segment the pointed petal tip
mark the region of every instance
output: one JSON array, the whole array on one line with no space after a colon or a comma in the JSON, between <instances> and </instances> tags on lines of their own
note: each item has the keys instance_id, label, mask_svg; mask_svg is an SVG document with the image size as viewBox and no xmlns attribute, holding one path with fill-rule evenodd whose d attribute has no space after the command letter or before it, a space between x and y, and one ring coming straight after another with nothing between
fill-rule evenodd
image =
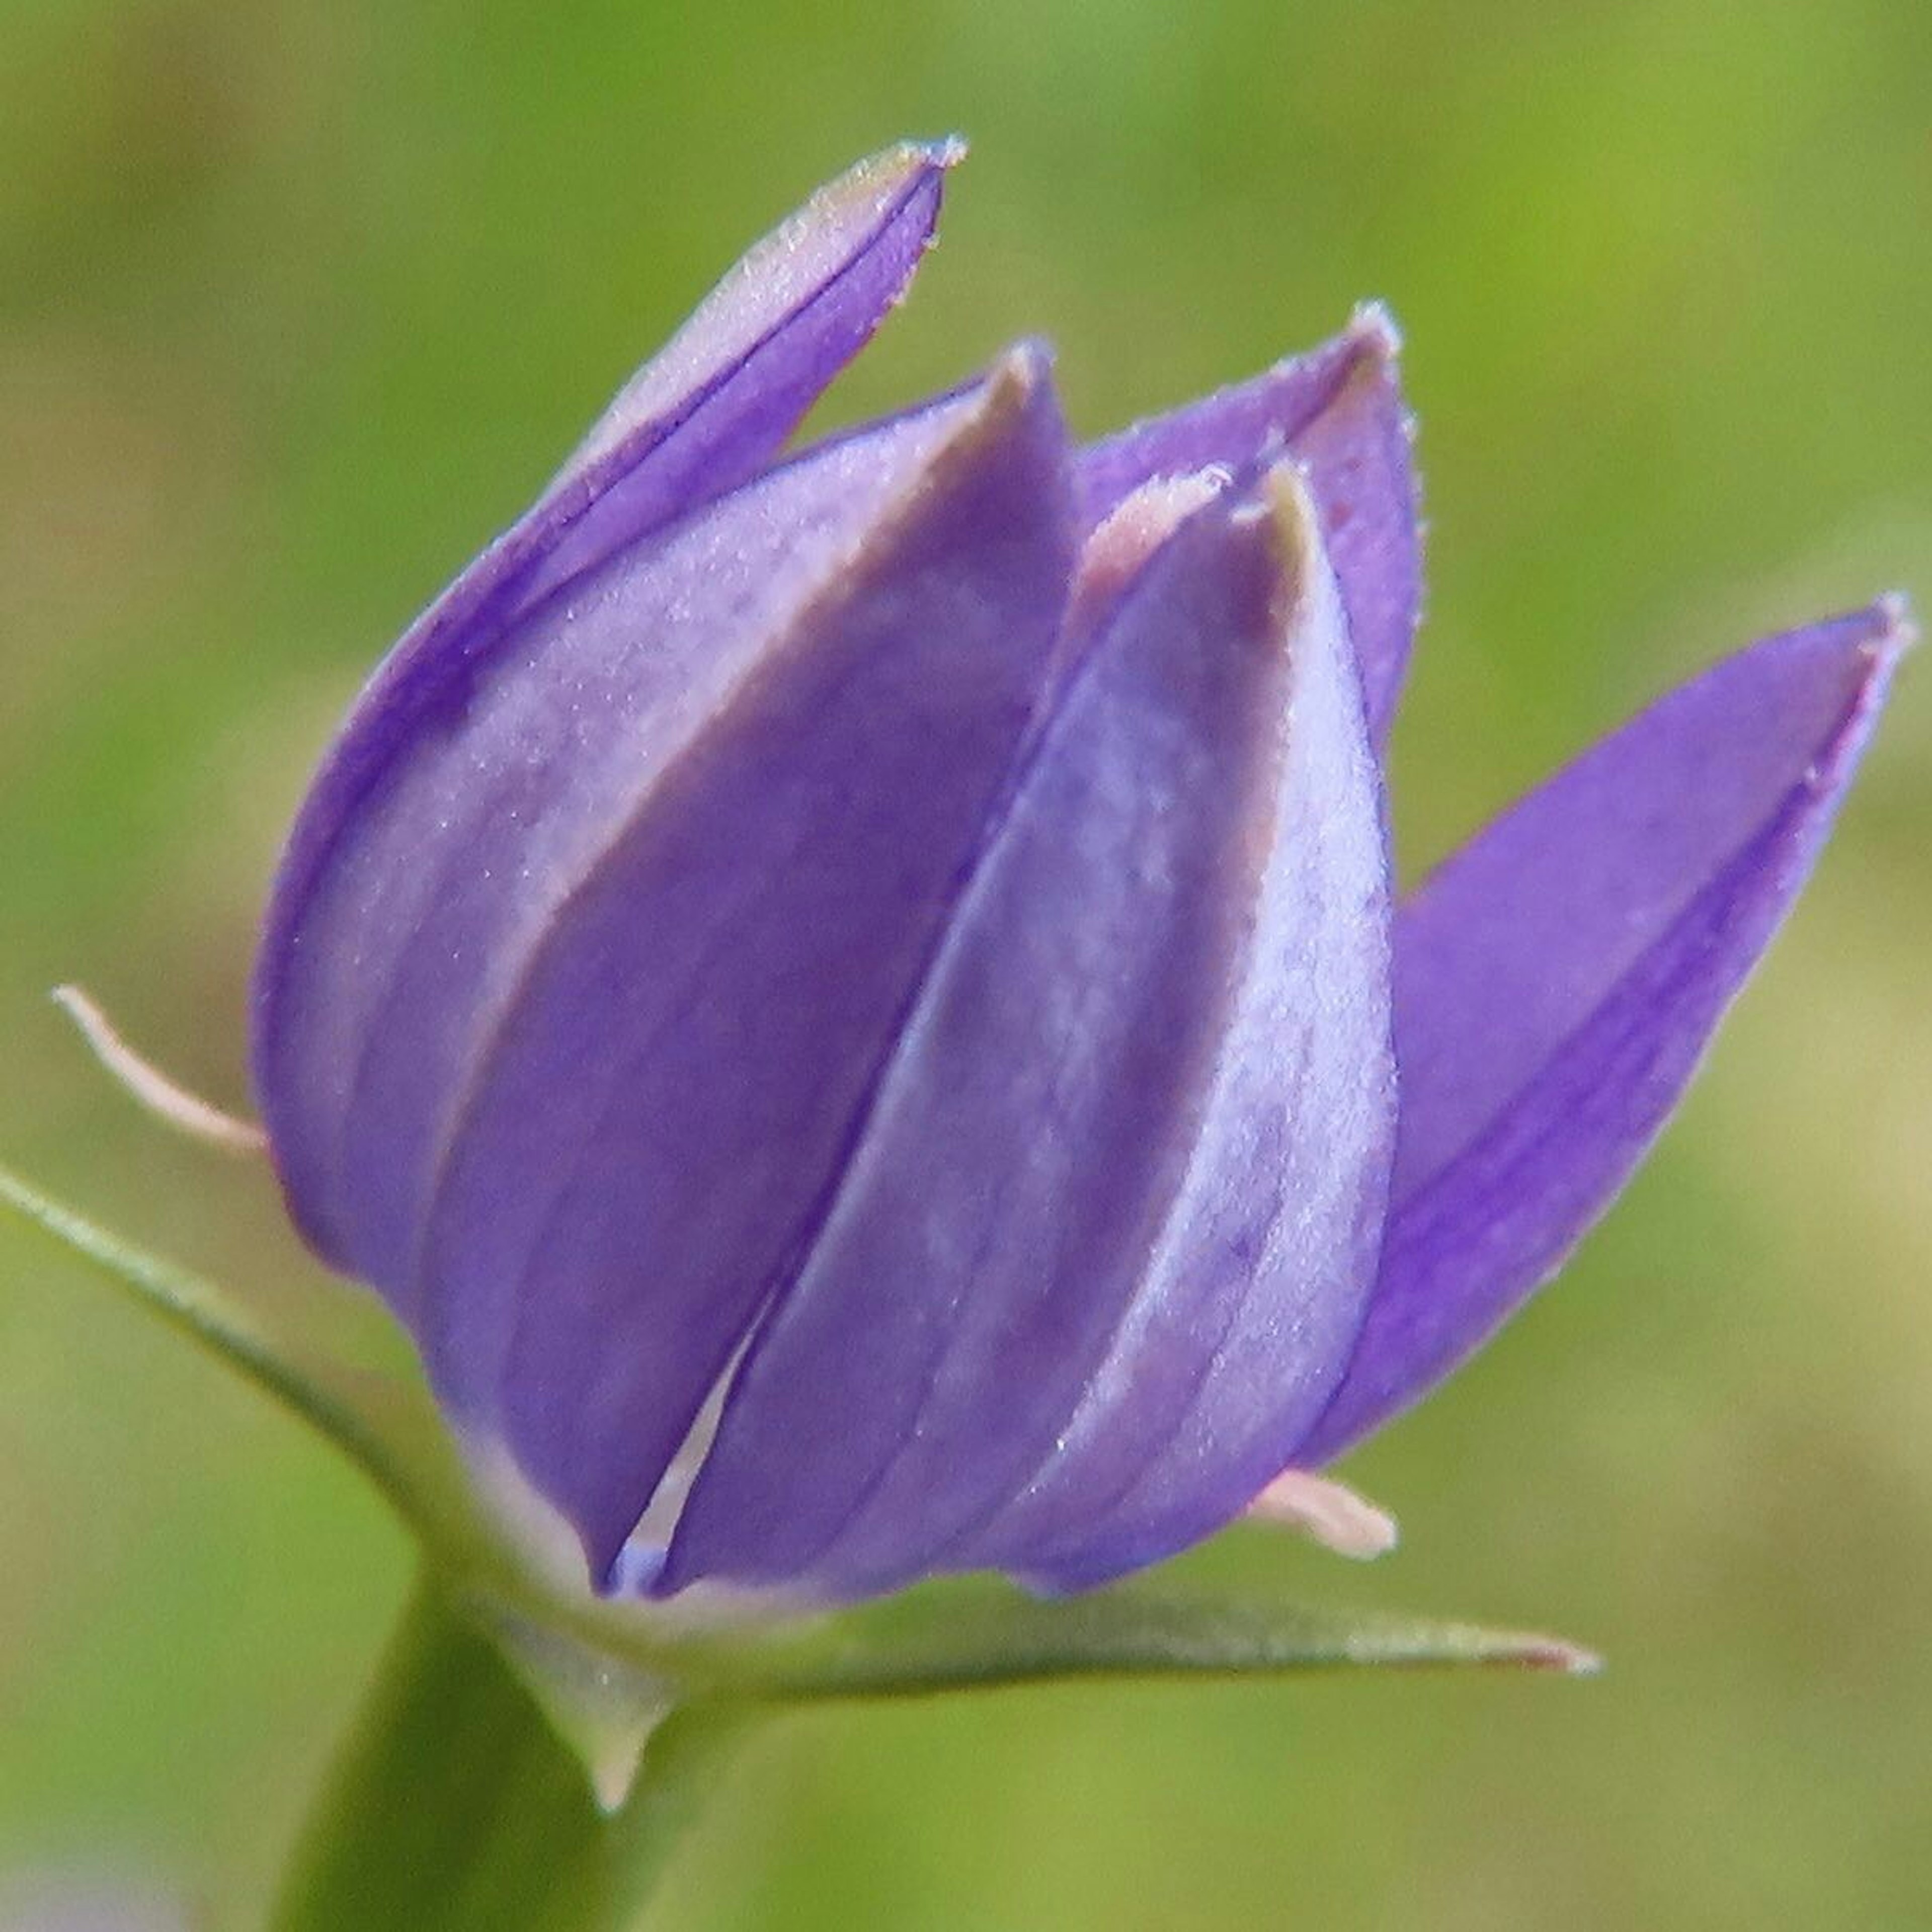
<instances>
[{"instance_id":1,"label":"pointed petal tip","mask_svg":"<svg viewBox=\"0 0 1932 1932\"><path fill-rule=\"evenodd\" d=\"M1364 364L1392 375L1404 346L1403 333L1387 304L1377 298L1358 302L1344 329L1313 350L1286 355L1274 364L1270 373L1277 377L1297 370L1315 358L1324 359L1330 369L1346 372Z\"/></svg>"},{"instance_id":2,"label":"pointed petal tip","mask_svg":"<svg viewBox=\"0 0 1932 1932\"><path fill-rule=\"evenodd\" d=\"M904 140L865 158L819 190L809 206L819 201L836 202L848 196L894 200L930 193L932 214L936 219L945 176L968 156L968 143L956 134L933 138ZM929 248L937 236L928 231L925 245Z\"/></svg>"},{"instance_id":3,"label":"pointed petal tip","mask_svg":"<svg viewBox=\"0 0 1932 1932\"><path fill-rule=\"evenodd\" d=\"M1854 754L1863 744L1888 694L1892 676L1902 659L1919 641L1919 628L1906 595L1895 592L1879 596L1868 605L1841 619L1829 620L1787 635L1791 641L1808 638L1820 644L1831 639L1854 678L1849 706L1835 741L1840 754Z\"/></svg>"},{"instance_id":4,"label":"pointed petal tip","mask_svg":"<svg viewBox=\"0 0 1932 1932\"><path fill-rule=\"evenodd\" d=\"M1401 328L1386 305L1378 298L1359 304L1341 338L1352 352L1351 364L1336 392L1337 399L1351 392L1380 388L1394 398L1404 442L1412 452L1418 439L1417 418L1402 400L1400 364L1406 344ZM1412 475L1409 484L1412 516L1420 530L1419 510L1414 502L1415 486Z\"/></svg>"},{"instance_id":5,"label":"pointed petal tip","mask_svg":"<svg viewBox=\"0 0 1932 1932\"><path fill-rule=\"evenodd\" d=\"M980 384L976 407L971 412L962 434L968 437L1022 416L1036 405L1057 410L1053 398L1054 357L1050 345L1037 338L1026 338L1010 346L990 365Z\"/></svg>"},{"instance_id":6,"label":"pointed petal tip","mask_svg":"<svg viewBox=\"0 0 1932 1932\"><path fill-rule=\"evenodd\" d=\"M1354 310L1346 333L1348 340L1382 364L1393 364L1399 359L1404 345L1402 332L1389 308L1379 298L1360 302Z\"/></svg>"},{"instance_id":7,"label":"pointed petal tip","mask_svg":"<svg viewBox=\"0 0 1932 1932\"><path fill-rule=\"evenodd\" d=\"M1322 555L1319 516L1308 476L1300 464L1290 458L1275 464L1263 478L1262 490L1251 514L1266 517L1279 549L1285 585L1292 597L1305 596L1310 580Z\"/></svg>"},{"instance_id":8,"label":"pointed petal tip","mask_svg":"<svg viewBox=\"0 0 1932 1932\"><path fill-rule=\"evenodd\" d=\"M944 194L944 176L966 155L966 144L956 136L936 139L903 140L868 155L818 189L784 226L836 216L839 210L902 211L917 202L923 206L926 228L920 251L931 249L937 238L937 223ZM892 305L903 302L909 289L902 288Z\"/></svg>"},{"instance_id":9,"label":"pointed petal tip","mask_svg":"<svg viewBox=\"0 0 1932 1932\"><path fill-rule=\"evenodd\" d=\"M944 174L967 157L968 143L956 134L931 138L910 138L897 142L856 162L819 191L821 196L836 197L850 190L877 190L886 184Z\"/></svg>"},{"instance_id":10,"label":"pointed petal tip","mask_svg":"<svg viewBox=\"0 0 1932 1932\"><path fill-rule=\"evenodd\" d=\"M1030 337L1020 339L1003 352L989 368L987 380L989 393L1006 390L1021 396L1030 394L1034 388L1052 382L1055 358L1052 345L1043 338Z\"/></svg>"},{"instance_id":11,"label":"pointed petal tip","mask_svg":"<svg viewBox=\"0 0 1932 1932\"><path fill-rule=\"evenodd\" d=\"M956 133L932 139L908 140L896 152L925 166L939 170L949 170L967 158L970 151L969 144L964 137Z\"/></svg>"},{"instance_id":12,"label":"pointed petal tip","mask_svg":"<svg viewBox=\"0 0 1932 1932\"><path fill-rule=\"evenodd\" d=\"M1865 646L1870 653L1892 664L1920 641L1920 629L1908 594L1896 590L1879 596L1870 608L1870 614L1878 628L1878 633Z\"/></svg>"}]
</instances>

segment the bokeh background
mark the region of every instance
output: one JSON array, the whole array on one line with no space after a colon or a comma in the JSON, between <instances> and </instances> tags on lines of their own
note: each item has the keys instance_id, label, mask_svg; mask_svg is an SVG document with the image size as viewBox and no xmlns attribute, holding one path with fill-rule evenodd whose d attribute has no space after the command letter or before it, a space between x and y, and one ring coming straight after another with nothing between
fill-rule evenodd
<instances>
[{"instance_id":1,"label":"bokeh background","mask_svg":"<svg viewBox=\"0 0 1932 1932\"><path fill-rule=\"evenodd\" d=\"M612 389L746 243L825 176L901 133L964 130L976 143L916 296L837 394L835 418L872 412L960 376L1022 331L1057 338L1070 412L1092 431L1255 369L1382 296L1405 324L1430 517L1429 618L1395 759L1401 854L1410 873L1597 730L1754 633L1898 586L1932 594L1932 10L1919 0L900 0L894 5L467 4L438 0L4 0L0 54L0 1154L135 1234L293 1296L308 1279L260 1180L171 1143L99 1079L43 998L73 974L194 1082L238 1101L251 920L305 770L374 652L539 482ZM1591 1684L1476 1678L1052 1691L793 1720L745 1758L692 1843L653 1922L666 1928L1762 1928L1932 1924L1932 694L1912 668L1820 876L1650 1168L1554 1290L1490 1354L1352 1466L1406 1526L1402 1554L1372 1571L1240 1534L1189 1561L1314 1597L1546 1624L1601 1646L1612 1667ZM116 1886L214 1928L248 1927L404 1588L408 1552L377 1504L301 1431L41 1244L0 1226L0 1896Z\"/></svg>"}]
</instances>

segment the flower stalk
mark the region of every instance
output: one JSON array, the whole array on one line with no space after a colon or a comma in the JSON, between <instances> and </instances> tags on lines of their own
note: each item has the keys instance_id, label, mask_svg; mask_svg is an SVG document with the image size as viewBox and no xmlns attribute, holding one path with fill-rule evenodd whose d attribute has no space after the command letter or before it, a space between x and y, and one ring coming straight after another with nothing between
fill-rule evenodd
<instances>
[{"instance_id":1,"label":"flower stalk","mask_svg":"<svg viewBox=\"0 0 1932 1932\"><path fill-rule=\"evenodd\" d=\"M494 1644L470 1622L431 1574L420 1579L357 1724L311 1816L270 1923L271 1932L612 1932L632 1922L722 1765L761 1714L751 1703L706 1699L676 1706L653 1732L624 1802L608 1811L597 1802L580 1764Z\"/></svg>"}]
</instances>

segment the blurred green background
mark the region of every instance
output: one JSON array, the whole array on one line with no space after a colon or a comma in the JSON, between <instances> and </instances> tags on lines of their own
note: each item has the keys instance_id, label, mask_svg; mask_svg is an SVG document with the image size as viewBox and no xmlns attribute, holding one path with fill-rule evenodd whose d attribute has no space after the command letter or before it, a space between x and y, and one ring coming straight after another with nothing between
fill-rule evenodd
<instances>
[{"instance_id":1,"label":"blurred green background","mask_svg":"<svg viewBox=\"0 0 1932 1932\"><path fill-rule=\"evenodd\" d=\"M135 1234L298 1295L305 1276L264 1186L154 1132L94 1073L43 998L72 974L196 1084L238 1100L250 923L283 827L334 716L386 640L534 489L620 379L753 236L845 161L903 133L964 130L976 143L916 296L837 394L838 416L873 412L958 376L1023 331L1055 338L1073 419L1092 431L1252 370L1383 296L1405 325L1430 515L1429 620L1395 759L1406 870L1645 697L1758 631L1932 579L1932 10L1922 1L902 0L895 6L407 4L388 0L4 0L0 61L0 1154ZM1544 1624L1601 1646L1612 1668L1588 1684L1486 1678L1051 1692L791 1721L741 1763L656 1915L664 1928L1860 1928L1932 1924L1932 705L1912 669L1818 880L1651 1168L1552 1294L1482 1361L1352 1466L1406 1525L1403 1552L1373 1571L1239 1534L1189 1561L1313 1596ZM302 1432L41 1246L0 1227L0 1884L101 1874L178 1898L211 1927L248 1927L400 1597L407 1552L376 1502Z\"/></svg>"}]
</instances>

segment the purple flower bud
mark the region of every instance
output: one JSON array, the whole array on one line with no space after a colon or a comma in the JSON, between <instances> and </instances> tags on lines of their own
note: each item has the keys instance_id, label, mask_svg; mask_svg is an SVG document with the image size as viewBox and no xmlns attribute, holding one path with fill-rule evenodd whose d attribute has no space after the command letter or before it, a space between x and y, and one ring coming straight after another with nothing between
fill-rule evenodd
<instances>
[{"instance_id":1,"label":"purple flower bud","mask_svg":"<svg viewBox=\"0 0 1932 1932\"><path fill-rule=\"evenodd\" d=\"M931 235L950 148L900 148L856 168L758 248L626 389L538 502L411 627L355 706L298 818L270 906L254 989L255 1079L292 1215L329 1263L375 1286L414 1334L442 1402L479 1450L503 1453L576 1526L599 1580L664 1594L706 1579L839 1598L977 1567L1071 1588L1156 1561L1234 1517L1286 1471L1316 1468L1433 1384L1550 1274L1625 1179L1807 872L1868 730L1906 626L1891 604L1760 644L1658 706L1515 808L1398 908L1391 906L1379 755L1414 632L1419 582L1415 495L1390 324L1374 309L1322 349L1084 451L1068 444L1042 352L1023 346L955 394L782 459L784 438L903 291Z\"/></svg>"}]
</instances>

